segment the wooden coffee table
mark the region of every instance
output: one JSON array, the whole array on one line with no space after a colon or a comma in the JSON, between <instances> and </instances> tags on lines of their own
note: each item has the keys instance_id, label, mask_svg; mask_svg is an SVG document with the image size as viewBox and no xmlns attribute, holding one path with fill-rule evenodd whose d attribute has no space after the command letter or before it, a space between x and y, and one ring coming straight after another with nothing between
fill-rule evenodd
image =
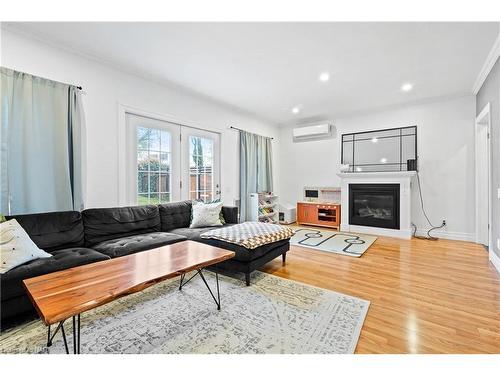
<instances>
[{"instance_id":1,"label":"wooden coffee table","mask_svg":"<svg viewBox=\"0 0 500 375\"><path fill-rule=\"evenodd\" d=\"M234 257L234 252L192 241L181 242L126 256L76 267L28 279L23 281L29 296L43 322L48 328L47 346L51 346L53 338L60 329L61 331L66 351L69 355L69 350L64 329L64 323L67 319L72 318L73 328L73 353L80 354L80 315L84 312L105 304L126 295L140 291L166 279L181 276L179 290L195 276L199 275L208 289L219 310L220 310L220 298L218 276L216 271L217 299L210 288L202 272L204 268ZM190 279L184 281L186 272L197 271ZM52 324L58 324L55 332L51 335L50 329Z\"/></svg>"}]
</instances>

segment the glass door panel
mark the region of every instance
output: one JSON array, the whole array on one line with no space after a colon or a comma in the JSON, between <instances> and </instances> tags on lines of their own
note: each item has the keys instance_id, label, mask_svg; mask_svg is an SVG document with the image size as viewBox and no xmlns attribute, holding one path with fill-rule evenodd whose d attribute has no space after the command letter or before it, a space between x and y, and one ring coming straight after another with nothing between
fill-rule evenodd
<instances>
[{"instance_id":1,"label":"glass door panel","mask_svg":"<svg viewBox=\"0 0 500 375\"><path fill-rule=\"evenodd\" d=\"M200 200L206 202L220 198L219 161L219 134L191 128L182 128L182 141L183 159L182 168L183 174L182 195L183 199L196 200Z\"/></svg>"},{"instance_id":2,"label":"glass door panel","mask_svg":"<svg viewBox=\"0 0 500 375\"><path fill-rule=\"evenodd\" d=\"M127 119L129 139L129 179L130 183L127 194L130 204L161 204L180 199L180 149L179 140L180 129L179 125L135 115L127 114Z\"/></svg>"}]
</instances>

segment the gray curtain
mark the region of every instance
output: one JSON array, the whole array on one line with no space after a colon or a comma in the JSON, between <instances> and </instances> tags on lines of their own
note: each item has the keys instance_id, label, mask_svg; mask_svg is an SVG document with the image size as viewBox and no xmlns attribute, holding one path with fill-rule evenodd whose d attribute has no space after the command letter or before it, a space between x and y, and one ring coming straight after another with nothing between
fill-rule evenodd
<instances>
[{"instance_id":1,"label":"gray curtain","mask_svg":"<svg viewBox=\"0 0 500 375\"><path fill-rule=\"evenodd\" d=\"M240 130L240 222L248 221L249 206L248 208L249 194L254 193L273 190L272 155L272 148L271 139L269 138L246 132Z\"/></svg>"},{"instance_id":2,"label":"gray curtain","mask_svg":"<svg viewBox=\"0 0 500 375\"><path fill-rule=\"evenodd\" d=\"M17 214L64 210L81 209L83 204L82 155L82 135L84 131L84 120L80 95L72 86L1 67L1 137L1 213Z\"/></svg>"}]
</instances>

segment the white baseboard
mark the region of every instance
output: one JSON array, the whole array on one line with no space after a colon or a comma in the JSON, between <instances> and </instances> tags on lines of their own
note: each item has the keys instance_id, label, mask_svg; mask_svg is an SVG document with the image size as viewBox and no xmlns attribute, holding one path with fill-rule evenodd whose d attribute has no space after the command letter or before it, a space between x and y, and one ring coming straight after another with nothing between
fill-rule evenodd
<instances>
[{"instance_id":1,"label":"white baseboard","mask_svg":"<svg viewBox=\"0 0 500 375\"><path fill-rule=\"evenodd\" d=\"M455 232L444 231L434 230L430 233L434 237L445 239L456 240L462 241L475 242L475 234L473 233ZM417 230L416 235L421 236L427 236L427 231L425 230Z\"/></svg>"},{"instance_id":2,"label":"white baseboard","mask_svg":"<svg viewBox=\"0 0 500 375\"><path fill-rule=\"evenodd\" d=\"M491 263L492 263L499 273L500 273L500 257L492 250L494 249L489 249L489 259Z\"/></svg>"},{"instance_id":3,"label":"white baseboard","mask_svg":"<svg viewBox=\"0 0 500 375\"><path fill-rule=\"evenodd\" d=\"M375 235L393 237L404 239L411 239L411 229L406 229L398 230L382 228L374 227L363 226L343 224L341 222L341 231L349 232L354 233L362 233L371 235Z\"/></svg>"}]
</instances>

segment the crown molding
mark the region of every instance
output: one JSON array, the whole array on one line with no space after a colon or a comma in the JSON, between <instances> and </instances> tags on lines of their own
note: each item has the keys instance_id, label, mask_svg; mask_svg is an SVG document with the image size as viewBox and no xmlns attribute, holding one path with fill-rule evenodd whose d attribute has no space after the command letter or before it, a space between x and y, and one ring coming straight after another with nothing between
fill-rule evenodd
<instances>
[{"instance_id":1,"label":"crown molding","mask_svg":"<svg viewBox=\"0 0 500 375\"><path fill-rule=\"evenodd\" d=\"M500 33L499 33L491 49L481 70L473 86L472 91L474 95L477 95L488 75L492 69L500 55Z\"/></svg>"},{"instance_id":2,"label":"crown molding","mask_svg":"<svg viewBox=\"0 0 500 375\"><path fill-rule=\"evenodd\" d=\"M166 78L151 74L143 70L129 67L107 59L95 54L80 50L69 45L52 40L41 35L35 34L20 27L16 26L15 22L0 22L0 30L10 33L29 40L33 40L42 44L66 53L88 60L119 72L133 76L149 82L180 93L225 109L234 113L263 123L277 129L279 124L275 121L257 113L208 95L172 81Z\"/></svg>"}]
</instances>

